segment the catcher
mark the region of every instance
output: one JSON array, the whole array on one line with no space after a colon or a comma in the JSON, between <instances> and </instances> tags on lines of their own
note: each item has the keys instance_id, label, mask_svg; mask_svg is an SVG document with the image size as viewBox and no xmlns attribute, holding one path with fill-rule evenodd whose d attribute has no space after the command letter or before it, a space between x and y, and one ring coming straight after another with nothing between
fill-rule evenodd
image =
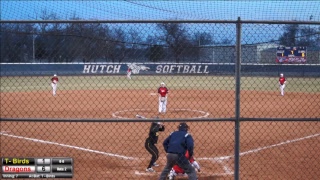
<instances>
[{"instance_id":1,"label":"catcher","mask_svg":"<svg viewBox=\"0 0 320 180\"><path fill-rule=\"evenodd\" d=\"M183 169L177 165L174 165L168 176L169 180L173 180L175 176L187 176L187 175ZM194 168L199 172L200 172L200 166L197 161L196 162L192 156L190 157L189 153L187 150L185 155L186 157Z\"/></svg>"},{"instance_id":2,"label":"catcher","mask_svg":"<svg viewBox=\"0 0 320 180\"><path fill-rule=\"evenodd\" d=\"M169 91L164 82L161 82L159 89L158 87L159 101L159 114L164 113L166 113L167 100Z\"/></svg>"}]
</instances>

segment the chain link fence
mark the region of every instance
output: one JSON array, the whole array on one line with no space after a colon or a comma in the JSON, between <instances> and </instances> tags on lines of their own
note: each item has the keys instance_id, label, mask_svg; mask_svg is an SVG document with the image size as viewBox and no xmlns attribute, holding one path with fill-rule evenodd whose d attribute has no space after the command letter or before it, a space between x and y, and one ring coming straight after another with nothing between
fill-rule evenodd
<instances>
[{"instance_id":1,"label":"chain link fence","mask_svg":"<svg viewBox=\"0 0 320 180\"><path fill-rule=\"evenodd\" d=\"M293 22L282 24L227 22L191 22L175 21L142 23L62 22L48 23L1 23L1 30L1 144L0 157L72 157L74 161L74 179L157 179L166 162L165 154L162 144L163 140L172 132L176 130L179 122L187 122L195 142L195 158L199 163L202 171L197 174L200 179L317 179L320 175L319 171L320 129L320 73L319 28L319 24L293 24L300 25L300 35L292 38L282 33L285 27L290 28ZM151 156L144 147L151 123L161 121L166 127L165 131L160 133L158 147L160 153L155 173L145 172ZM282 42L299 44L307 47L307 64L280 64L276 62L277 47L281 45L296 46ZM167 110L166 114L159 114L159 104L158 89L163 81L169 90ZM284 73L286 80L285 95L281 96L279 86L279 73ZM54 73L59 79L55 97L50 81ZM241 30L241 48L236 39L240 36L236 30ZM238 50L241 56L241 68L237 58ZM128 67L132 69L131 79L127 75ZM307 28L313 29L317 33L308 33ZM237 29L236 23L240 23L243 29ZM177 176L178 180L187 178L182 176ZM236 72L240 66L240 77Z\"/></svg>"}]
</instances>

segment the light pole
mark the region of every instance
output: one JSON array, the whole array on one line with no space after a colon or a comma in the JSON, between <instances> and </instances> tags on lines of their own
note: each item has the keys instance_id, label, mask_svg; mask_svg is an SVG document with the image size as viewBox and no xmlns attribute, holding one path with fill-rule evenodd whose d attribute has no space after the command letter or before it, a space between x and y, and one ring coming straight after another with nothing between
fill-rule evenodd
<instances>
[{"instance_id":1,"label":"light pole","mask_svg":"<svg viewBox=\"0 0 320 180\"><path fill-rule=\"evenodd\" d=\"M33 61L35 61L35 37L33 32L32 37L32 41L33 45L32 43L33 51Z\"/></svg>"},{"instance_id":2,"label":"light pole","mask_svg":"<svg viewBox=\"0 0 320 180\"><path fill-rule=\"evenodd\" d=\"M309 25L308 39L308 44L310 45L311 44L310 41L311 29L311 25ZM312 14L309 18L310 22L313 18L313 15Z\"/></svg>"}]
</instances>

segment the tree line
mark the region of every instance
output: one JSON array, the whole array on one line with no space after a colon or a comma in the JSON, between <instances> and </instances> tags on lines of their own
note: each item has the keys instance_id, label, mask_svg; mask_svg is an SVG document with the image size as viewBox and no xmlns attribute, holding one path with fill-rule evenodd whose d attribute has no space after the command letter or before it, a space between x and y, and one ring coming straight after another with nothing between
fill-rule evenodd
<instances>
[{"instance_id":1,"label":"tree line","mask_svg":"<svg viewBox=\"0 0 320 180\"><path fill-rule=\"evenodd\" d=\"M97 59L104 62L122 62L133 61L138 59L151 62L156 62L161 61L169 56L177 63L188 61L191 57L195 59L201 55L201 48L213 46L235 45L234 37L226 32L227 28L218 28L214 29L210 26L191 26L181 23L165 23L143 24L130 23L122 24L88 23L2 23L0 36L1 40L1 62L39 62L43 61L50 62L95 62ZM282 26L281 34L277 40L269 40L269 42L275 42L280 45L289 46L304 46L318 48L320 47L320 27L295 24L289 24Z\"/></svg>"}]
</instances>

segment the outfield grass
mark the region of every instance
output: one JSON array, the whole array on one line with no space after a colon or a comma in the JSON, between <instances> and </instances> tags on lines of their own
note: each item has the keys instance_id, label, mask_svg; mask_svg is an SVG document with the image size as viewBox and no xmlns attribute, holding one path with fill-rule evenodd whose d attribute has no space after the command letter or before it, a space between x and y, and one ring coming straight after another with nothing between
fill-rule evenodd
<instances>
[{"instance_id":1,"label":"outfield grass","mask_svg":"<svg viewBox=\"0 0 320 180\"><path fill-rule=\"evenodd\" d=\"M208 90L235 90L235 78L228 76L132 76L132 80L128 80L125 76L60 76L58 90L94 90L139 89L157 89L162 81L166 83L167 87L171 89L185 89ZM44 76L32 77L1 77L1 92L13 92L34 91L51 90L50 79L52 77ZM270 91L274 91L278 90L278 77L241 77L241 90ZM298 78L287 78L286 92L308 92L320 93L320 78Z\"/></svg>"}]
</instances>

